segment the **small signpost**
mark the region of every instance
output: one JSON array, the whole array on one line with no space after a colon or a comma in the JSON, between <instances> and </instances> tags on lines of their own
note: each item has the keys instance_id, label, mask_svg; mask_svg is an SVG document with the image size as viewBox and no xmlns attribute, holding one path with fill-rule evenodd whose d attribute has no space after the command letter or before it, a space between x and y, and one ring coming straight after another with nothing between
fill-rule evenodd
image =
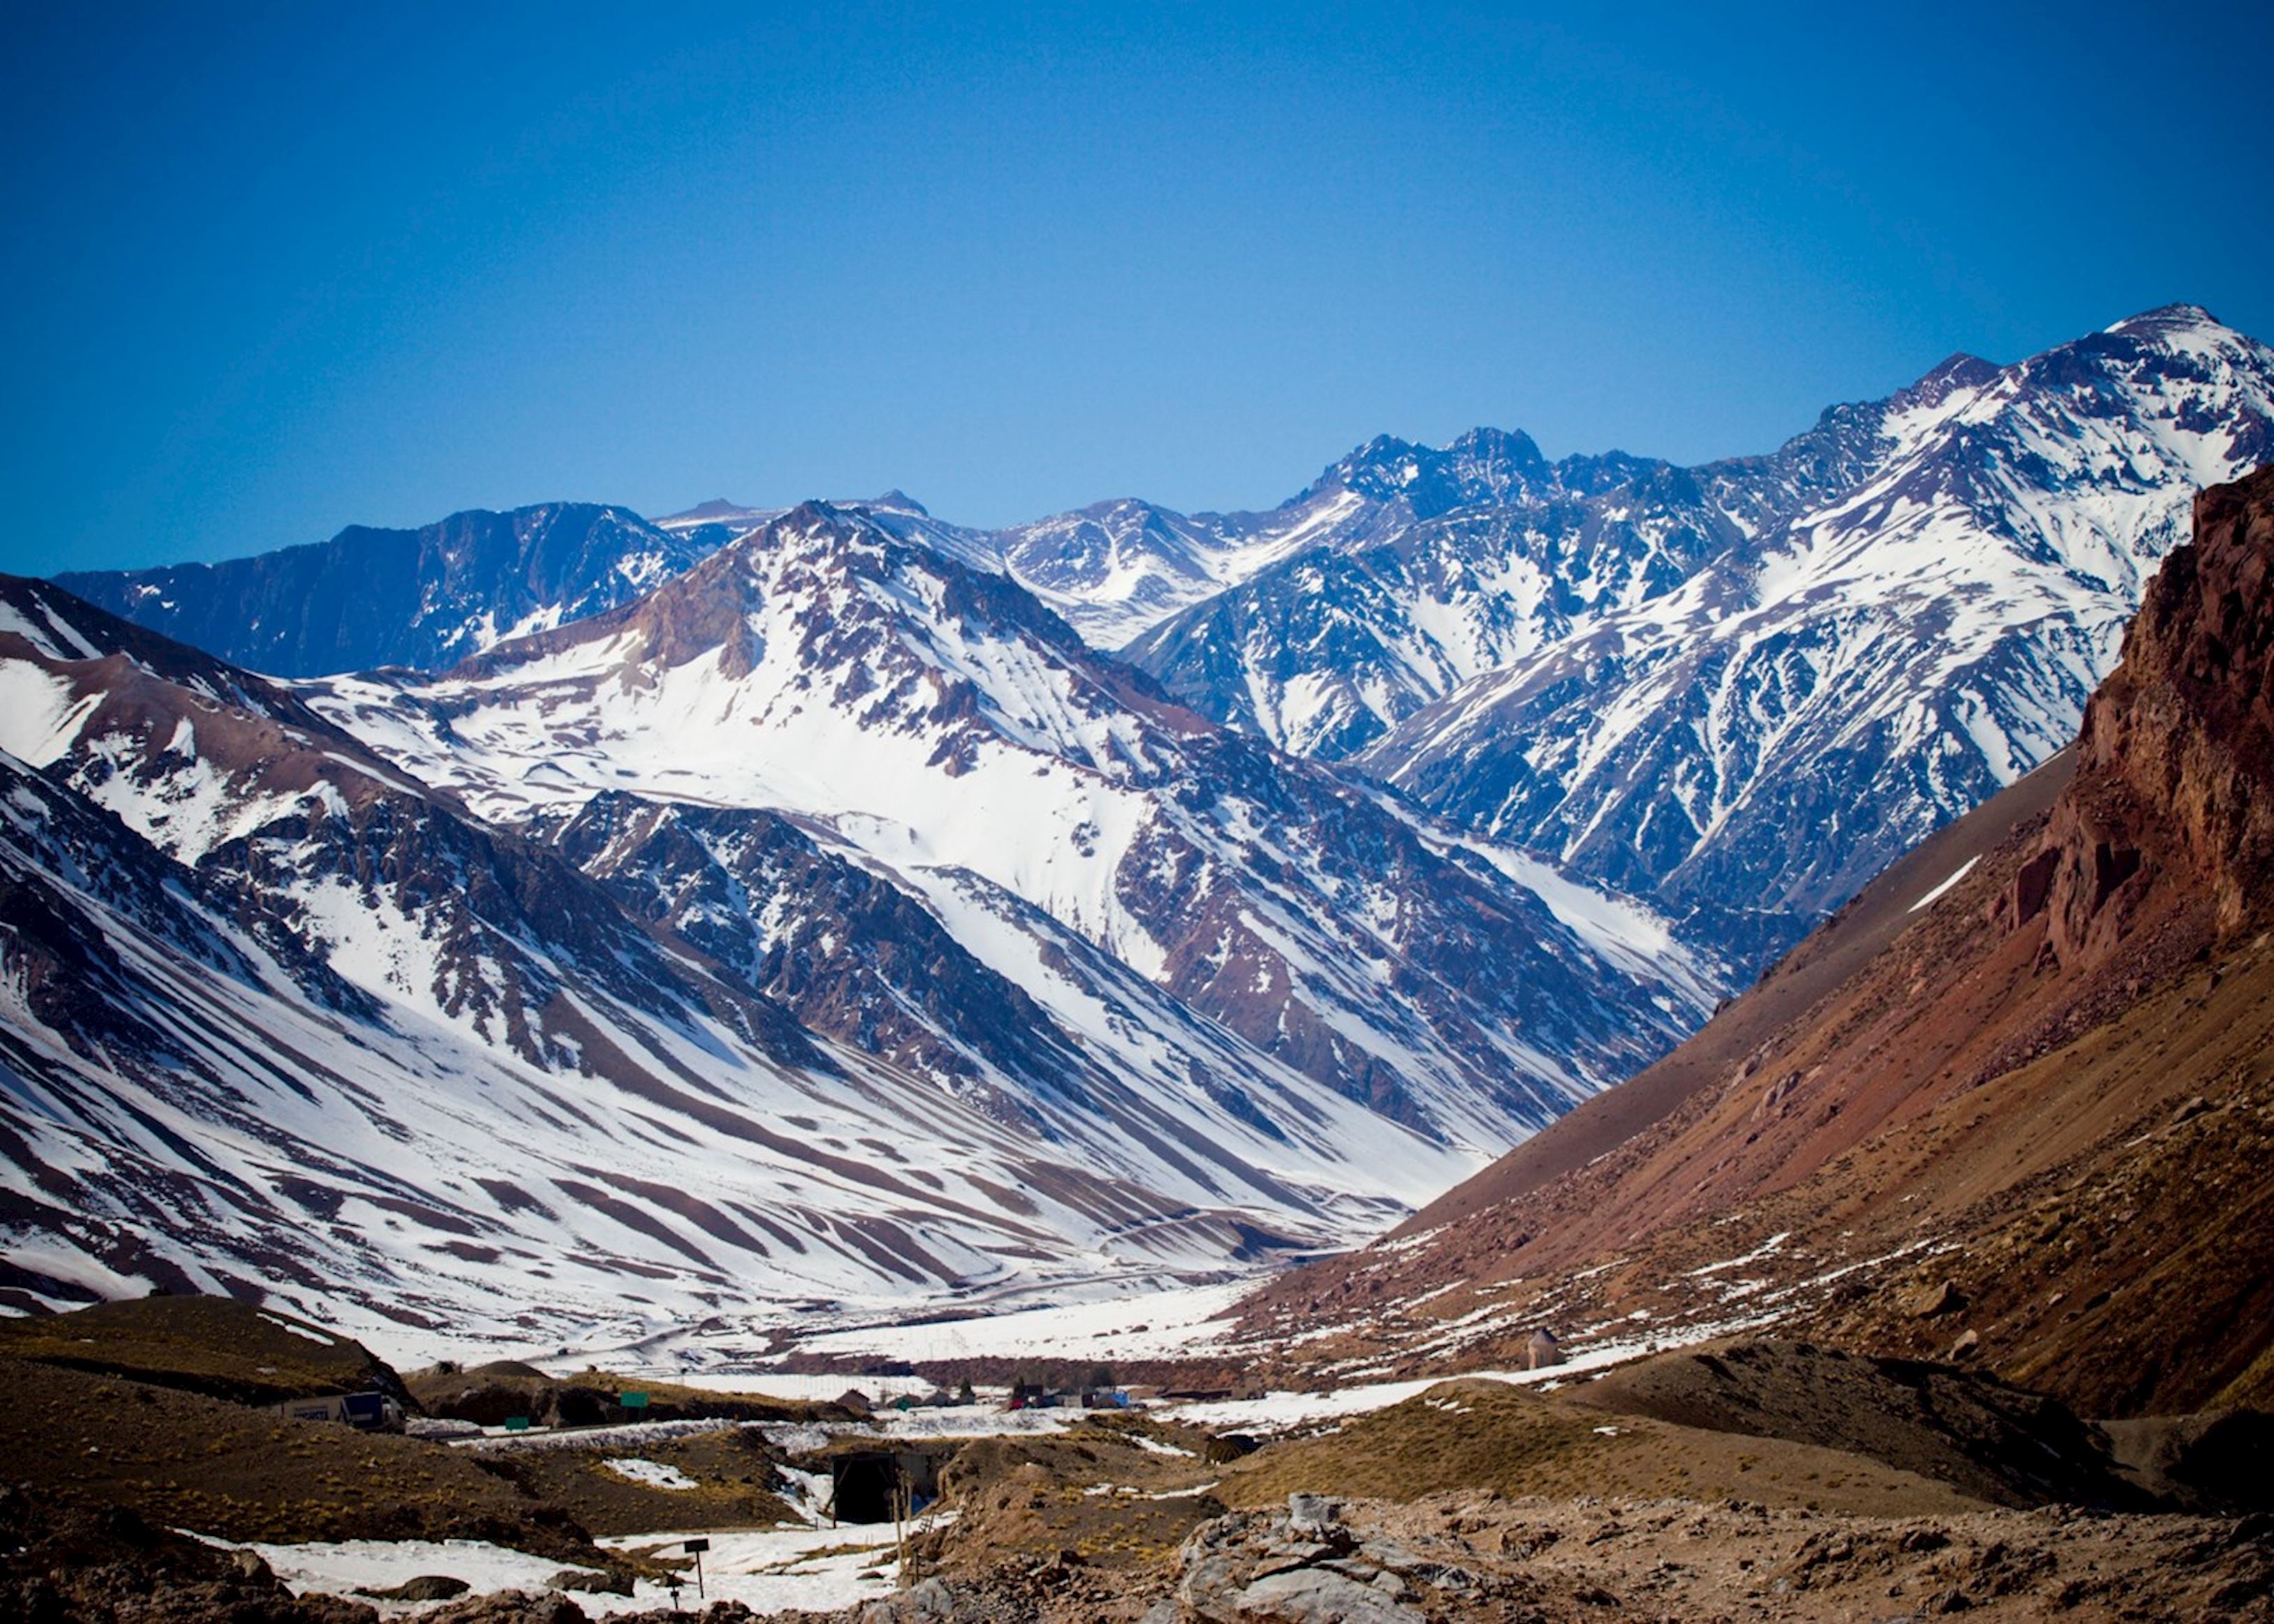
<instances>
[{"instance_id":1,"label":"small signpost","mask_svg":"<svg viewBox=\"0 0 2274 1624\"><path fill-rule=\"evenodd\" d=\"M644 1391L625 1391L620 1394L618 1402L622 1409L629 1410L644 1410L649 1407L650 1395Z\"/></svg>"},{"instance_id":2,"label":"small signpost","mask_svg":"<svg viewBox=\"0 0 2274 1624\"><path fill-rule=\"evenodd\" d=\"M531 1420L527 1416L510 1416L505 1418L504 1426L508 1432L519 1432L530 1431Z\"/></svg>"},{"instance_id":3,"label":"small signpost","mask_svg":"<svg viewBox=\"0 0 2274 1624\"><path fill-rule=\"evenodd\" d=\"M689 1538L683 1542L683 1550L695 1557L698 1594L698 1599L705 1599L702 1559L702 1554L711 1548L711 1543L707 1538ZM644 1402L644 1394L641 1400Z\"/></svg>"}]
</instances>

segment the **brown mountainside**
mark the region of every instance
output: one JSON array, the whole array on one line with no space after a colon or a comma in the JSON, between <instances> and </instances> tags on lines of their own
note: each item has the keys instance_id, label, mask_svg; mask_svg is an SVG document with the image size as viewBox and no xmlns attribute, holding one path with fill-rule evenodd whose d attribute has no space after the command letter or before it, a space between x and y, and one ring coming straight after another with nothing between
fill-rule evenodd
<instances>
[{"instance_id":1,"label":"brown mountainside","mask_svg":"<svg viewBox=\"0 0 2274 1624\"><path fill-rule=\"evenodd\" d=\"M2162 567L2071 751L1898 864L1681 1050L1524 1146L1374 1246L1284 1276L1244 1306L1260 1337L1329 1331L1302 1345L1314 1370L1487 1368L1515 1362L1534 1327L1585 1342L1776 1324L1876 1353L1972 1358L2097 1414L2165 1411L2274 1397L2274 470L2200 496L2194 539Z\"/></svg>"}]
</instances>

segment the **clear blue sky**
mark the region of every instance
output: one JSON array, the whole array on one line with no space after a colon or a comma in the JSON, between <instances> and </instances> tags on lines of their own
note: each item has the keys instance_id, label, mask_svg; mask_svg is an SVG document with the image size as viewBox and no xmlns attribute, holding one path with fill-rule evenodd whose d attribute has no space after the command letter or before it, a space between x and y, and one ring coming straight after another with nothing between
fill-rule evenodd
<instances>
[{"instance_id":1,"label":"clear blue sky","mask_svg":"<svg viewBox=\"0 0 2274 1624\"><path fill-rule=\"evenodd\" d=\"M2157 304L2185 299L2274 339L2274 224L2261 79L2274 47L2274 6L2256 4L1810 7L1089 7L1075 10L711 6L179 5L0 4L2 568L27 572L227 555L321 538L348 523L418 523L457 508L577 496L664 512L718 494L761 504L903 486L950 518L994 523L1130 492L1187 508L1271 506L1376 432L1440 441L1478 422L1528 429L1551 455L1615 447L1688 461L1773 447L1833 401L1885 394L1959 348L2007 361Z\"/></svg>"}]
</instances>

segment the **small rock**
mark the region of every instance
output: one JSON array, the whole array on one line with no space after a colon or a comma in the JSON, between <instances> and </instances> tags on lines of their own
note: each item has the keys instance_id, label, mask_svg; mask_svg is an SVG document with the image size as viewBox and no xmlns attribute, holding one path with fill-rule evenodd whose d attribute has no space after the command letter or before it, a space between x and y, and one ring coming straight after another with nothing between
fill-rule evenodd
<instances>
[{"instance_id":1,"label":"small rock","mask_svg":"<svg viewBox=\"0 0 2274 1624\"><path fill-rule=\"evenodd\" d=\"M378 1599L405 1602L426 1602L448 1600L465 1595L471 1588L469 1582L450 1575L424 1575L416 1576L393 1587L381 1589L364 1588L358 1592Z\"/></svg>"},{"instance_id":2,"label":"small rock","mask_svg":"<svg viewBox=\"0 0 2274 1624\"><path fill-rule=\"evenodd\" d=\"M1977 1350L1980 1341L1978 1331L1969 1328L1960 1335L1953 1343L1946 1357L1951 1363L1961 1362L1971 1357Z\"/></svg>"},{"instance_id":3,"label":"small rock","mask_svg":"<svg viewBox=\"0 0 2274 1624\"><path fill-rule=\"evenodd\" d=\"M568 1568L558 1572L546 1582L548 1589L584 1593L629 1596L634 1593L634 1579L630 1574L620 1571L601 1571Z\"/></svg>"},{"instance_id":4,"label":"small rock","mask_svg":"<svg viewBox=\"0 0 2274 1624\"><path fill-rule=\"evenodd\" d=\"M897 1594L870 1602L859 1615L861 1624L931 1624L951 1619L953 1609L953 1597L945 1583L937 1578L928 1578Z\"/></svg>"},{"instance_id":5,"label":"small rock","mask_svg":"<svg viewBox=\"0 0 2274 1624\"><path fill-rule=\"evenodd\" d=\"M1338 1502L1326 1496L1299 1492L1290 1494L1288 1517L1290 1529L1296 1533L1317 1535L1336 1525L1339 1519L1340 1507Z\"/></svg>"},{"instance_id":6,"label":"small rock","mask_svg":"<svg viewBox=\"0 0 2274 1624\"><path fill-rule=\"evenodd\" d=\"M1422 1613L1343 1574L1319 1568L1309 1568L1259 1579L1241 1590L1233 1600L1239 1613L1299 1624L1427 1624Z\"/></svg>"},{"instance_id":7,"label":"small rock","mask_svg":"<svg viewBox=\"0 0 2274 1624\"><path fill-rule=\"evenodd\" d=\"M1945 1280L1913 1297L1906 1305L1906 1312L1913 1319L1928 1319L1937 1317L1965 1306L1966 1299L1953 1283Z\"/></svg>"},{"instance_id":8,"label":"small rock","mask_svg":"<svg viewBox=\"0 0 2274 1624\"><path fill-rule=\"evenodd\" d=\"M587 1616L575 1603L559 1593L509 1590L486 1595L466 1597L437 1611L421 1615L421 1624L588 1624Z\"/></svg>"}]
</instances>

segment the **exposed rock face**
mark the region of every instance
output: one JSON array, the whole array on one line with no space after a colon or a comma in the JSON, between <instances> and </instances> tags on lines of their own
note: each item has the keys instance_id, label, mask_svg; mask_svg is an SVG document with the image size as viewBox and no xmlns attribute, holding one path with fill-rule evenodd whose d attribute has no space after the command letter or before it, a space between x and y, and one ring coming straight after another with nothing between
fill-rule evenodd
<instances>
[{"instance_id":1,"label":"exposed rock face","mask_svg":"<svg viewBox=\"0 0 2274 1624\"><path fill-rule=\"evenodd\" d=\"M2080 781L2057 810L2039 865L2050 859L2053 947L2067 958L2109 951L2163 869L2178 869L2163 883L2208 891L2220 930L2232 933L2274 904L2274 469L2204 493L2195 504L2195 544L2172 555L2151 584L2126 641L2122 663L2089 705L2080 739Z\"/></svg>"}]
</instances>

